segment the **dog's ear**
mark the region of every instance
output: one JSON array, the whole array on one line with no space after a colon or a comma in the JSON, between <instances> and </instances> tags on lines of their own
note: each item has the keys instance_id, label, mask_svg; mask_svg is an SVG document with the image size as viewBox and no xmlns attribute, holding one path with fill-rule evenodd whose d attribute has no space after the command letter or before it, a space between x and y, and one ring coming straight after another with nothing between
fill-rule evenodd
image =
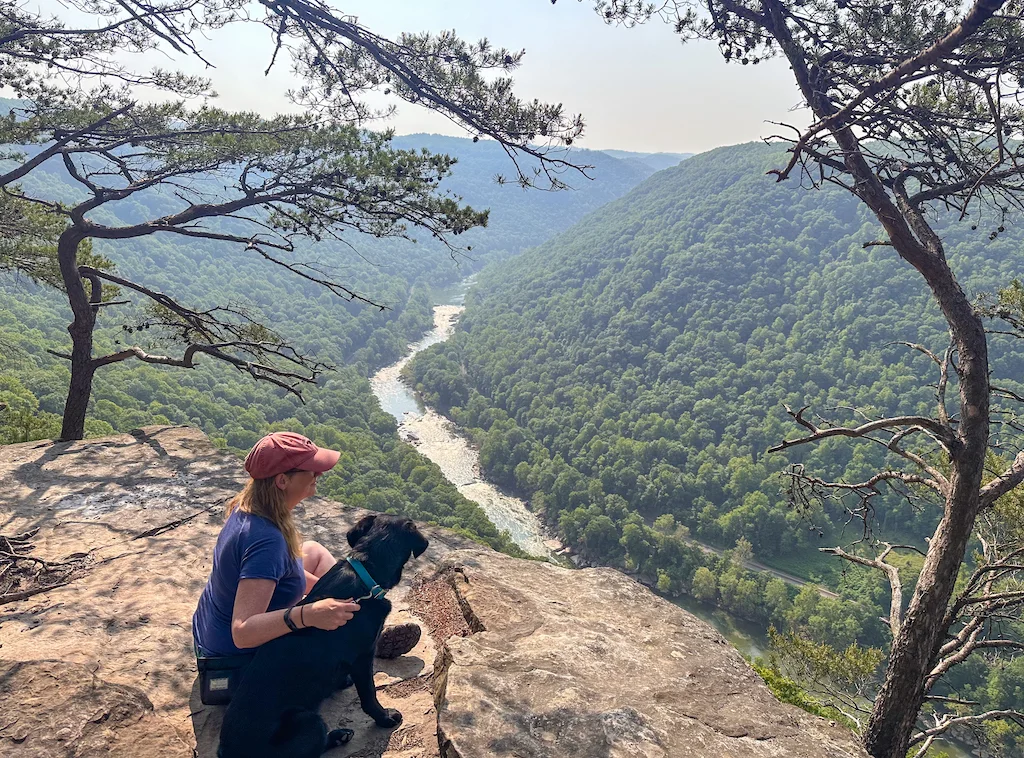
<instances>
[{"instance_id":1,"label":"dog's ear","mask_svg":"<svg viewBox=\"0 0 1024 758\"><path fill-rule=\"evenodd\" d=\"M349 545L354 548L359 541L367 534L375 522L376 514L370 514L360 519L348 532L346 536Z\"/></svg>"},{"instance_id":2,"label":"dog's ear","mask_svg":"<svg viewBox=\"0 0 1024 758\"><path fill-rule=\"evenodd\" d=\"M412 520L409 520L403 525L410 538L409 542L412 553L415 557L419 557L429 547L429 542L425 536L419 531L416 525Z\"/></svg>"}]
</instances>

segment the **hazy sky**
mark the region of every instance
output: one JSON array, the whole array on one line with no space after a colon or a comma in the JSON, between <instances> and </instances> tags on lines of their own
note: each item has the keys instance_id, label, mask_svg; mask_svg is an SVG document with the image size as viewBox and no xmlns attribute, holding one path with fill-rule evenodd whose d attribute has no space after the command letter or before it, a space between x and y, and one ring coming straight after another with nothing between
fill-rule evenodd
<instances>
[{"instance_id":1,"label":"hazy sky","mask_svg":"<svg viewBox=\"0 0 1024 758\"><path fill-rule=\"evenodd\" d=\"M519 96L563 103L569 111L583 113L588 127L582 145L597 149L615 148L648 152L697 152L723 145L759 139L778 131L768 121L803 120L803 114L790 112L799 99L788 68L777 60L756 66L726 65L713 45L701 42L682 44L667 24L657 20L635 30L606 26L593 10L591 0L560 0L555 6L548 0L328 0L334 8L357 17L374 32L389 36L404 31L455 29L463 38L475 40L485 36L500 46L527 51L523 67L515 74ZM268 114L290 108L283 95L292 82L287 66L281 66L264 78L270 48L267 31L254 25L237 25L217 33L202 47L217 69L205 73L213 79L221 107L256 110ZM465 134L448 121L421 108L406 106L391 123L400 134L423 131L460 135Z\"/></svg>"}]
</instances>

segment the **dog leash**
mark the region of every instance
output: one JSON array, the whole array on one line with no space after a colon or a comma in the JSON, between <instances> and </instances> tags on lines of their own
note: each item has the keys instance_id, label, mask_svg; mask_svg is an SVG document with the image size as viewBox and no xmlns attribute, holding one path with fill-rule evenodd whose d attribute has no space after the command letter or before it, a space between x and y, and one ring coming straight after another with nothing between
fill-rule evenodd
<instances>
[{"instance_id":1,"label":"dog leash","mask_svg":"<svg viewBox=\"0 0 1024 758\"><path fill-rule=\"evenodd\" d=\"M350 557L346 559L359 578L369 590L369 594L354 600L357 601L365 599L383 599L387 592L377 583L374 580L359 560Z\"/></svg>"}]
</instances>

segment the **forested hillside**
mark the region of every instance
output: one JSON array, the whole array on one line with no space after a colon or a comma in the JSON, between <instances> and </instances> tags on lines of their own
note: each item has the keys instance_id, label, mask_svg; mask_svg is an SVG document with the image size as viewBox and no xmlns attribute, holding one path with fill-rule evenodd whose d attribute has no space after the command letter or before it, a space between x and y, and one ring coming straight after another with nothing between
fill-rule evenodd
<instances>
[{"instance_id":1,"label":"forested hillside","mask_svg":"<svg viewBox=\"0 0 1024 758\"><path fill-rule=\"evenodd\" d=\"M561 538L593 562L624 567L668 593L684 592L766 626L770 624L840 650L853 642L885 649L889 591L880 573L819 554L817 547L852 543L863 534L840 500L796 510L788 503L780 470L801 461L815 474L860 482L887 466L885 447L836 439L767 456L766 448L801 432L783 406L846 422L873 416L934 412L936 373L930 359L896 342L917 342L940 354L948 344L943 320L916 273L887 247L863 245L879 237L877 223L838 187L811 192L791 182L778 184L764 172L785 162L784 152L774 145L748 144L701 154L655 176L557 238L480 274L455 337L418 355L406 372L428 402L442 408L479 443L481 463L491 478L527 497ZM1022 272L1021 230L1009 228L992 241L986 221L941 219L938 224L955 268L972 294L1006 285ZM948 675L942 689L993 709L1014 707L1024 682L1018 660L1006 666L975 659ZM924 547L940 511L921 491L875 499L875 537ZM1022 345L993 336L993 370L1000 384L1022 391ZM752 547L753 558L830 585L841 597L823 597L813 584L797 592L775 577L742 569ZM1024 733L1013 729L989 735L1012 752L1024 744ZM905 589L913 585L920 559L906 558ZM868 676L885 653L865 651ZM718 557L694 545L695 539L727 550Z\"/></svg>"},{"instance_id":2,"label":"forested hillside","mask_svg":"<svg viewBox=\"0 0 1024 758\"><path fill-rule=\"evenodd\" d=\"M318 263L352 288L388 308L384 310L345 301L236 246L166 234L94 245L94 251L114 261L120 273L157 291L166 291L193 308L232 304L246 308L301 349L340 369L306 392L307 404L211 360L193 371L127 362L100 370L90 408L89 432L95 435L157 422L192 423L229 448L243 451L272 427L304 431L319 442L347 450L337 475L325 480L320 491L380 510L393 509L482 535L497 544L497 534L477 506L458 495L433 466L431 478L410 480L410 471L428 463L396 437L394 419L380 411L365 379L369 372L398 358L407 344L431 327L432 290L460 280L490 260L510 256L547 238L642 181L653 170L589 151L575 151L573 159L592 166L593 179L571 178L576 190L559 193L532 192L493 181L511 166L502 149L493 143L426 135L396 138L397 148L424 147L460 158L448 185L477 208L492 208L488 228L469 231L457 240L473 250L458 257L436 242L352 236L343 243L326 241L297 250L293 260ZM16 278L0 279L0 401L9 407L0 413L0 443L56 435L67 389L68 371L65 363L47 351L65 349L70 311L62 294ZM134 329L141 312L128 305L103 308L98 334L98 350L135 343L164 353ZM22 182L28 191L57 199L73 198L75 190L58 164L35 171ZM172 195L155 193L113 205L117 223L158 216L176 203Z\"/></svg>"},{"instance_id":3,"label":"forested hillside","mask_svg":"<svg viewBox=\"0 0 1024 758\"><path fill-rule=\"evenodd\" d=\"M788 462L802 461L824 475L862 481L884 463L884 451L837 441L767 457L766 448L798 432L784 405L849 421L858 410L869 415L932 412L935 379L927 359L895 341L920 342L941 354L947 343L943 321L912 269L884 247L863 247L878 236L877 226L850 196L834 187L812 192L764 175L785 159L774 146L750 144L711 151L668 169L543 246L482 274L455 338L420 355L411 368L418 387L479 439L482 463L494 479L527 494L564 538L595 560L632 565L679 588L691 578L670 556L658 555L654 532L628 528L648 524L667 514L702 541L729 548L743 537L751 543L755 556L806 575L826 572L831 564L814 562L817 547L855 538L841 533L848 516L839 504L824 512L798 513L787 504L778 473ZM1020 234L1012 229L992 242L985 224L973 231L970 223L940 224L953 262L972 291L991 290L1020 275ZM894 496L877 515L881 536L919 543L932 527L936 511ZM1020 353L997 341L996 374L1014 387L1023 367Z\"/></svg>"}]
</instances>

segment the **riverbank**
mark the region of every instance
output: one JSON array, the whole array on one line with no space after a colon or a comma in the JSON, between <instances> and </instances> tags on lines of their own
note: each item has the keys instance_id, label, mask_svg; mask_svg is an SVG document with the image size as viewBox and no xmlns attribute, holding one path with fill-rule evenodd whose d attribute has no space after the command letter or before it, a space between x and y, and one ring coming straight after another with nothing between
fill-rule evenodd
<instances>
[{"instance_id":1,"label":"riverbank","mask_svg":"<svg viewBox=\"0 0 1024 758\"><path fill-rule=\"evenodd\" d=\"M479 466L478 455L466 438L459 434L450 420L423 404L415 394L401 379L402 368L419 352L450 337L464 309L460 304L444 304L434 307L434 328L418 342L410 346L409 353L399 361L378 371L370 380L371 388L384 410L397 418L399 437L417 447L421 454L436 464L463 496L479 504L498 529L508 532L513 541L531 556L550 559L563 546L546 532L541 522L524 501L501 491L483 478Z\"/></svg>"},{"instance_id":2,"label":"riverbank","mask_svg":"<svg viewBox=\"0 0 1024 758\"><path fill-rule=\"evenodd\" d=\"M524 501L501 492L497 487L483 478L478 461L478 455L466 438L458 434L450 420L427 407L422 414L406 412L399 426L399 436L417 447L420 453L435 463L463 496L479 504L498 529L508 532L515 543L528 553L537 557L548 557L562 545L546 533L539 518L528 507Z\"/></svg>"},{"instance_id":3,"label":"riverbank","mask_svg":"<svg viewBox=\"0 0 1024 758\"><path fill-rule=\"evenodd\" d=\"M530 555L551 559L563 546L546 528L541 519L531 511L525 501L502 491L485 479L480 469L478 453L451 420L426 405L401 379L402 370L417 353L450 338L465 308L461 303L467 283L445 294L451 302L434 306L434 328L410 347L408 354L397 362L378 371L370 380L372 389L383 409L397 419L399 437L418 448L419 452L438 466L446 478L468 499L478 503L495 526L508 532L514 541ZM758 630L754 624L688 597L665 597L715 626L731 643L747 655L758 656L768 644L764 630ZM752 562L744 567L756 571L765 571L797 587L807 583L800 578ZM692 544L710 554L721 554L721 549L691 540ZM822 596L837 597L834 593L821 587ZM657 590L650 582L642 582L652 589Z\"/></svg>"}]
</instances>

